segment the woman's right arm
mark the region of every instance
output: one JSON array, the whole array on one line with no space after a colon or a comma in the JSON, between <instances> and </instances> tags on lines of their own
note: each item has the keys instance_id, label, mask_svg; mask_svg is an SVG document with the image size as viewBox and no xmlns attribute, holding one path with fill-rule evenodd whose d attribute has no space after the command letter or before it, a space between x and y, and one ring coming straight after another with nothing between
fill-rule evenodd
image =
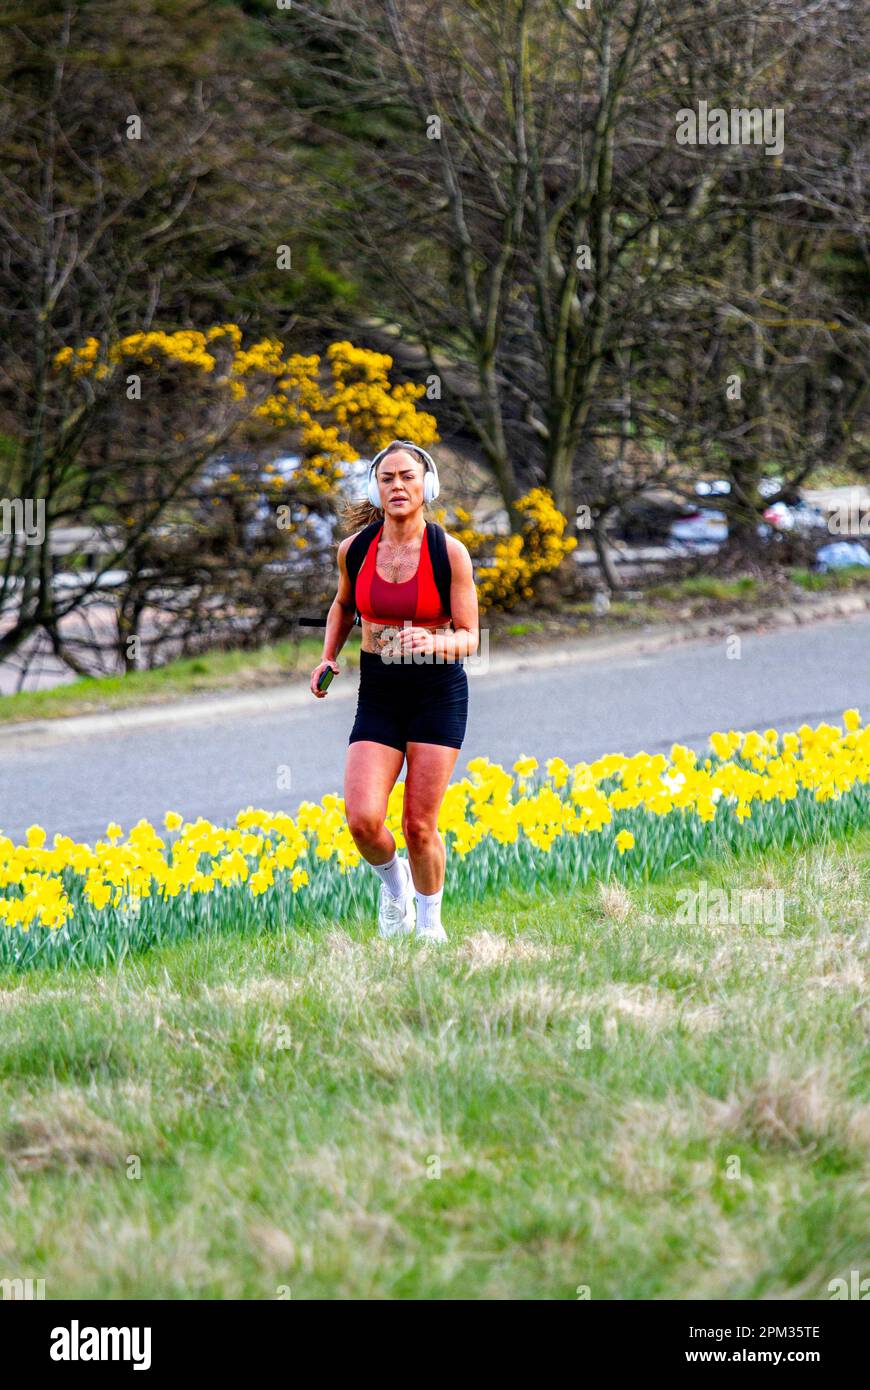
<instances>
[{"instance_id":1,"label":"woman's right arm","mask_svg":"<svg viewBox=\"0 0 870 1390\"><path fill-rule=\"evenodd\" d=\"M328 613L321 661L311 674L310 689L317 698L324 698L328 691L317 690L317 682L325 669L329 667L338 675L340 669L336 659L354 624L356 610L353 591L346 565L346 553L354 536L349 536L340 543L337 556L339 572L339 579L337 591Z\"/></svg>"}]
</instances>

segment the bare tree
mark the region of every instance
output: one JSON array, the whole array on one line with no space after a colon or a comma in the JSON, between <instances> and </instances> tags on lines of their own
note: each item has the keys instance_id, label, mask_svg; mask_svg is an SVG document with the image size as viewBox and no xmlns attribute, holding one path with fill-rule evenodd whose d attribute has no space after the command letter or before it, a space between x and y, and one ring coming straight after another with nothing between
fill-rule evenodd
<instances>
[{"instance_id":1,"label":"bare tree","mask_svg":"<svg viewBox=\"0 0 870 1390\"><path fill-rule=\"evenodd\" d=\"M352 157L358 146L346 132L348 112L381 112L385 131L376 145L366 139L353 186L333 189L337 247L366 267L381 299L381 316L423 347L443 389L442 415L462 422L480 448L506 506L531 482L545 482L564 511L587 504L604 564L606 516L639 491L667 480L686 487L701 468L713 467L734 478L729 507L739 543L755 535L761 472L772 468L798 479L840 438L848 458L861 438L867 375L844 364L866 345L866 307L849 301L826 267L836 247L866 267L866 101L861 101L867 25L861 5L739 0L725 11L711 0L597 0L588 8L539 0L418 1L331 0L321 7L299 5L293 35L320 36L319 66L333 78L334 97L319 116ZM739 111L737 139L678 141L679 118L703 105ZM765 119L781 109L788 123L784 151L764 139ZM744 371L742 407L724 399L730 364ZM804 321L803 364L795 363L796 341ZM810 396L814 418L809 451L805 427Z\"/></svg>"},{"instance_id":2,"label":"bare tree","mask_svg":"<svg viewBox=\"0 0 870 1390\"><path fill-rule=\"evenodd\" d=\"M7 657L42 632L57 655L81 670L74 649L65 642L63 621L92 602L107 571L127 569L208 456L230 437L243 412L220 389L201 389L187 413L182 437L170 438L174 386L141 400L130 399L123 374L82 377L55 369L58 350L92 336L105 345L178 314L182 322L202 304L213 308L245 279L233 262L239 241L262 245L261 260L274 269L275 237L262 217L263 191L277 192L292 173L295 150L276 143L270 105L248 103L222 45L234 15L188 4L162 11L143 0L118 8L102 1L83 7L36 0L28 11L7 16L0 26L0 137L5 153L0 180L0 424L12 446L2 458L0 482L9 500L39 505L41 527L26 537L10 525L0 561L0 656ZM60 590L52 579L52 536L58 528L86 519L104 531L103 571L86 583ZM107 35L129 54L119 71L105 57Z\"/></svg>"}]
</instances>

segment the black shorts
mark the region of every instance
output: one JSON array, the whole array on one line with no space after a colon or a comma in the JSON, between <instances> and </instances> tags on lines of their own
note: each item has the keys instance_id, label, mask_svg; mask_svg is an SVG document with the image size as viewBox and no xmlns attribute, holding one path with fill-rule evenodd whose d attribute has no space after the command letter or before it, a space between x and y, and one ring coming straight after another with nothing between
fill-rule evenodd
<instances>
[{"instance_id":1,"label":"black shorts","mask_svg":"<svg viewBox=\"0 0 870 1390\"><path fill-rule=\"evenodd\" d=\"M356 717L348 743L370 740L404 751L408 742L420 742L460 748L465 735L468 711L468 680L462 661L447 662L393 663L384 661L379 654L362 651L360 655L360 682Z\"/></svg>"}]
</instances>

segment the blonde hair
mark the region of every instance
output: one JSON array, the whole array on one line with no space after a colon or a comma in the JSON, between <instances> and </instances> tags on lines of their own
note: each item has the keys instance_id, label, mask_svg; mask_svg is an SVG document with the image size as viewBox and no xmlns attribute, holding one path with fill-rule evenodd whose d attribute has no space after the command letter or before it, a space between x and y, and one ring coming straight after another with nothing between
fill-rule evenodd
<instances>
[{"instance_id":1,"label":"blonde hair","mask_svg":"<svg viewBox=\"0 0 870 1390\"><path fill-rule=\"evenodd\" d=\"M360 530L375 521L383 521L384 513L380 507L373 507L367 496L361 499L346 502L342 511L342 525L346 535ZM384 459L391 453L403 449L413 450L413 446L398 443L384 453ZM426 465L421 456L417 454L423 467L425 476ZM428 515L425 502L423 506L424 515Z\"/></svg>"}]
</instances>

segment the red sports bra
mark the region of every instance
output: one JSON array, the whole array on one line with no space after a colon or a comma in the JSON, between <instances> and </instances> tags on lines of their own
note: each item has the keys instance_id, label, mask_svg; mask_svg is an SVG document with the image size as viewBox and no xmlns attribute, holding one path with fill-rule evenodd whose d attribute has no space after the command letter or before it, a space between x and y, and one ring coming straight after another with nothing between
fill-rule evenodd
<instances>
[{"instance_id":1,"label":"red sports bra","mask_svg":"<svg viewBox=\"0 0 870 1390\"><path fill-rule=\"evenodd\" d=\"M356 603L362 619L373 623L394 625L410 621L421 625L450 626L451 618L443 613L440 596L435 581L428 544L427 533L423 533L417 573L404 583L393 583L382 578L376 571L377 550L383 529L383 524L371 542L356 581Z\"/></svg>"}]
</instances>

